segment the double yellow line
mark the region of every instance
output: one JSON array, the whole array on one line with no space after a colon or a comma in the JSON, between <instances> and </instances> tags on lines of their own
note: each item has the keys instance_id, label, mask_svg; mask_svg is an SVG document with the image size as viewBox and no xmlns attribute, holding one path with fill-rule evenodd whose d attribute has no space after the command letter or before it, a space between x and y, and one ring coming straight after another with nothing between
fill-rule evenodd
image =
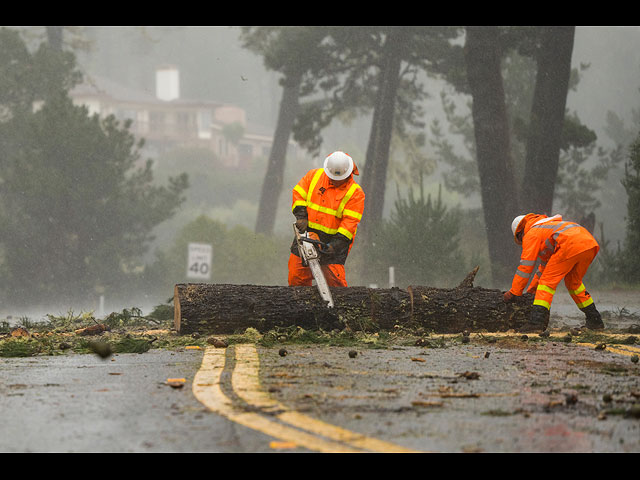
<instances>
[{"instance_id":1,"label":"double yellow line","mask_svg":"<svg viewBox=\"0 0 640 480\"><path fill-rule=\"evenodd\" d=\"M415 453L416 451L329 424L292 410L279 402L261 389L259 379L259 355L254 345L240 344L233 346L236 358L231 378L231 386L234 392L246 405L235 404L221 389L221 376L226 364L227 350L209 347L205 350L202 364L193 381L193 392L197 399L210 410L244 426L258 431L289 444L324 453L363 453L368 452L391 453Z\"/></svg>"},{"instance_id":2,"label":"double yellow line","mask_svg":"<svg viewBox=\"0 0 640 480\"><path fill-rule=\"evenodd\" d=\"M608 344L606 346L606 350L610 352L627 356L640 355L640 348L634 346L622 344L614 344L615 346ZM578 343L578 345L595 348L597 344L589 343Z\"/></svg>"}]
</instances>

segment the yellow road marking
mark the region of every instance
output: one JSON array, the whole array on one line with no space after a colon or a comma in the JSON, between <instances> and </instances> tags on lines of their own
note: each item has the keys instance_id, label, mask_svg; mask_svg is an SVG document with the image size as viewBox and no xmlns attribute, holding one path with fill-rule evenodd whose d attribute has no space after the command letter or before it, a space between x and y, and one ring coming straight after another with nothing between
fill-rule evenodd
<instances>
[{"instance_id":1,"label":"yellow road marking","mask_svg":"<svg viewBox=\"0 0 640 480\"><path fill-rule=\"evenodd\" d=\"M258 374L259 361L256 348L236 345L236 365L232 374L232 386L237 395L253 407L259 408L267 414L273 414L279 421L272 420L260 413L252 412L235 405L222 391L220 386L221 376L226 360L226 349L217 349L209 346L205 351L201 367L194 377L192 389L195 397L209 409L237 423L288 443L292 443L311 450L329 453L364 453L368 451L381 452L412 452L412 450L346 430L320 421L291 410L276 401L260 388Z\"/></svg>"},{"instance_id":2,"label":"yellow road marking","mask_svg":"<svg viewBox=\"0 0 640 480\"><path fill-rule=\"evenodd\" d=\"M240 344L235 346L236 352L236 364L232 377L232 385L238 396L248 403L270 412L276 413L277 418L293 426L336 441L346 443L355 447L375 452L388 453L415 453L416 451L407 448L335 426L292 410L277 401L260 388L259 375L259 356L254 345Z\"/></svg>"},{"instance_id":3,"label":"yellow road marking","mask_svg":"<svg viewBox=\"0 0 640 480\"><path fill-rule=\"evenodd\" d=\"M192 390L196 398L209 409L239 424L258 431L285 442L293 442L300 446L311 450L329 453L362 453L362 450L355 449L336 442L327 441L318 437L268 419L260 414L243 410L233 405L231 401L222 391L220 387L220 379L226 360L226 349L216 349L208 346L205 351L201 367L194 377Z\"/></svg>"},{"instance_id":4,"label":"yellow road marking","mask_svg":"<svg viewBox=\"0 0 640 480\"><path fill-rule=\"evenodd\" d=\"M629 345L615 344L615 347L610 345L611 344L606 344L606 351L610 351L610 352L624 355L629 356L636 355L640 355L640 348ZM578 343L578 345L584 346L591 347L595 348L597 344L587 343Z\"/></svg>"}]
</instances>

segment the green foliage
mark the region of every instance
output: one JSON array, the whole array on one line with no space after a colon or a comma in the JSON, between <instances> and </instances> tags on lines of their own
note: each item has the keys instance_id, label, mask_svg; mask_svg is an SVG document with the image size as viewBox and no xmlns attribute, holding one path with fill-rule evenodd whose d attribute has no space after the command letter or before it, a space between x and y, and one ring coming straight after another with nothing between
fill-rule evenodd
<instances>
[{"instance_id":1,"label":"green foliage","mask_svg":"<svg viewBox=\"0 0 640 480\"><path fill-rule=\"evenodd\" d=\"M0 357L29 357L37 354L41 352L41 343L36 340L28 338L11 338L9 339L0 341Z\"/></svg>"},{"instance_id":2,"label":"green foliage","mask_svg":"<svg viewBox=\"0 0 640 480\"><path fill-rule=\"evenodd\" d=\"M628 160L625 165L625 174L621 181L627 195L626 236L622 245L618 244L614 247L605 235L603 225L601 222L598 240L600 247L600 251L588 273L586 279L597 285L619 286L640 285L640 257L638 253L640 249L640 133L633 142L630 146Z\"/></svg>"},{"instance_id":3,"label":"green foliage","mask_svg":"<svg viewBox=\"0 0 640 480\"><path fill-rule=\"evenodd\" d=\"M223 125L222 129L222 133L225 138L232 144L237 145L244 135L245 131L244 127L241 123L235 122L236 123L227 124Z\"/></svg>"},{"instance_id":4,"label":"green foliage","mask_svg":"<svg viewBox=\"0 0 640 480\"><path fill-rule=\"evenodd\" d=\"M145 353L151 348L153 341L145 338L134 338L130 336L126 336L114 343L113 348L113 352L118 353Z\"/></svg>"},{"instance_id":5,"label":"green foliage","mask_svg":"<svg viewBox=\"0 0 640 480\"><path fill-rule=\"evenodd\" d=\"M628 161L625 165L625 174L622 183L627 193L628 198L627 205L627 225L625 242L624 247L624 264L623 272L624 276L629 282L640 283L640 171L640 133L631 146Z\"/></svg>"},{"instance_id":6,"label":"green foliage","mask_svg":"<svg viewBox=\"0 0 640 480\"><path fill-rule=\"evenodd\" d=\"M106 316L103 323L111 329L143 325L148 325L148 322L146 318L142 316L142 310L136 307L132 307L131 309L124 309L120 312L113 312Z\"/></svg>"},{"instance_id":7,"label":"green foliage","mask_svg":"<svg viewBox=\"0 0 640 480\"><path fill-rule=\"evenodd\" d=\"M44 330L54 332L69 332L95 324L95 319L92 312L82 312L78 314L74 313L74 311L70 309L66 314L55 315L51 314L46 314L47 320L44 324L38 326L37 330Z\"/></svg>"},{"instance_id":8,"label":"green foliage","mask_svg":"<svg viewBox=\"0 0 640 480\"><path fill-rule=\"evenodd\" d=\"M573 219L579 222L588 212L592 212L601 206L602 188L610 172L618 167L623 158L623 147L619 146L610 150L598 147L594 141L586 144L575 143L561 152L554 200L567 218ZM565 121L565 127L571 122Z\"/></svg>"},{"instance_id":9,"label":"green foliage","mask_svg":"<svg viewBox=\"0 0 640 480\"><path fill-rule=\"evenodd\" d=\"M442 201L440 189L437 198L434 202L428 194L426 198L421 184L419 197L415 199L412 189L406 199L399 197L389 220L385 221L371 251L367 252L366 261L373 263L376 280L381 285L386 285L388 277L388 267L393 266L395 270L395 277L397 286L416 285L427 285L437 287L457 285L465 276L465 262L460 247L461 212L457 210L449 210Z\"/></svg>"},{"instance_id":10,"label":"green foliage","mask_svg":"<svg viewBox=\"0 0 640 480\"><path fill-rule=\"evenodd\" d=\"M597 239L600 246L600 250L585 276L585 282L590 285L599 286L618 286L622 279L621 268L622 253L619 245L615 248L611 246L611 241L606 237L602 223L600 223L600 230Z\"/></svg>"},{"instance_id":11,"label":"green foliage","mask_svg":"<svg viewBox=\"0 0 640 480\"><path fill-rule=\"evenodd\" d=\"M187 187L186 175L168 179L168 186L154 185L150 161L142 162L139 151L142 146L129 131L129 122L121 126L112 115L102 121L97 115L90 117L86 108L74 106L64 90L74 83L73 64L68 56L62 58L45 49L32 56L22 49L20 55L11 54L16 48L16 37L6 41L6 31L0 37L0 58L11 62L0 67L17 69L15 62L24 62L42 69L41 84L14 85L14 89L26 88L25 102L41 97L46 100L38 111L5 103L5 108L12 109L7 121L0 123L0 178L3 187L0 191L0 243L4 252L0 269L3 280L0 291L16 305L23 303L48 303L59 304L101 292L116 294L129 288L152 239L151 232L154 227L172 216L183 201L182 193ZM52 79L57 88L45 85Z\"/></svg>"},{"instance_id":12,"label":"green foliage","mask_svg":"<svg viewBox=\"0 0 640 480\"><path fill-rule=\"evenodd\" d=\"M147 273L147 277L156 279L164 290L173 289L174 283L188 282L187 271L188 244L193 242L211 244L213 252L211 282L216 283L283 285L287 283L287 264L291 239L257 234L243 226L228 227L220 221L201 215L182 229L169 249L158 252L158 257Z\"/></svg>"},{"instance_id":13,"label":"green foliage","mask_svg":"<svg viewBox=\"0 0 640 480\"><path fill-rule=\"evenodd\" d=\"M81 74L76 68L74 55L69 52L59 51L52 48L46 43L41 44L32 55L17 31L2 27L0 33L0 120L5 120L13 115L30 112L35 101L44 101L62 91L67 91L81 81Z\"/></svg>"},{"instance_id":14,"label":"green foliage","mask_svg":"<svg viewBox=\"0 0 640 480\"><path fill-rule=\"evenodd\" d=\"M173 305L162 304L154 307L152 311L149 313L148 317L155 320L162 322L163 321L173 321L174 317L174 309Z\"/></svg>"},{"instance_id":15,"label":"green foliage","mask_svg":"<svg viewBox=\"0 0 640 480\"><path fill-rule=\"evenodd\" d=\"M310 72L301 89L301 109L293 128L294 139L314 155L319 153L323 142L321 131L335 120L347 123L356 115L371 112L377 103L376 96L385 72L384 61L385 50L388 46L386 40L402 29L403 40L393 58L402 58L404 66L400 74L398 91L395 102L394 133L402 137L410 134L411 129L422 131L424 114L423 101L429 95L418 71L432 77L446 75L449 81L459 84L463 81L462 64L462 47L453 44L461 33L460 27L423 27L367 26L358 28L324 27L326 36L314 51L313 62L305 62ZM309 27L304 34L310 38ZM322 29L315 32L322 35Z\"/></svg>"}]
</instances>

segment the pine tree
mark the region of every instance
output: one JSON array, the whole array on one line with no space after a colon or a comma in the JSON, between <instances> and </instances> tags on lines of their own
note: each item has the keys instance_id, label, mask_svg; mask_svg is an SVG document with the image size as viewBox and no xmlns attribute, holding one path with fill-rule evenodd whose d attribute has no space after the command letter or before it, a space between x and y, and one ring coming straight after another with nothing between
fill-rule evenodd
<instances>
[{"instance_id":1,"label":"pine tree","mask_svg":"<svg viewBox=\"0 0 640 480\"><path fill-rule=\"evenodd\" d=\"M628 196L627 209L627 226L624 253L624 262L622 262L622 268L626 281L635 283L640 282L640 245L640 132L630 148L630 153L628 161L625 166L625 175L622 182Z\"/></svg>"}]
</instances>

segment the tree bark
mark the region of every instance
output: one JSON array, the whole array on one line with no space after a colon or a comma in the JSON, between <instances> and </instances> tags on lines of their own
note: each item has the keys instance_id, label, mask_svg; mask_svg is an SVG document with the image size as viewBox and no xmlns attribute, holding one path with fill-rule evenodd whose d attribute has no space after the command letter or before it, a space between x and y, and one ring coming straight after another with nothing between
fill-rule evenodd
<instances>
[{"instance_id":1,"label":"tree bark","mask_svg":"<svg viewBox=\"0 0 640 480\"><path fill-rule=\"evenodd\" d=\"M277 211L278 202L282 189L287 150L288 144L292 129L299 107L299 92L302 78L302 74L294 74L285 78L277 125L262 188L258 209L255 232L269 235L273 233Z\"/></svg>"},{"instance_id":2,"label":"tree bark","mask_svg":"<svg viewBox=\"0 0 640 480\"><path fill-rule=\"evenodd\" d=\"M532 106L524 176L521 197L522 213L536 212L551 215L558 168L560 149L571 70L571 60L574 41L575 27L545 27L542 31L542 43L537 59L538 68Z\"/></svg>"},{"instance_id":3,"label":"tree bark","mask_svg":"<svg viewBox=\"0 0 640 480\"><path fill-rule=\"evenodd\" d=\"M366 218L362 219L361 226L369 226L368 230L373 230L380 224L383 214L385 191L390 150L397 93L400 81L400 73L402 58L402 50L405 46L406 40L406 32L402 29L391 29L386 42L383 68L380 73L380 83L377 94L376 103L367 153L367 159L363 170L362 186L366 196L365 203Z\"/></svg>"},{"instance_id":4,"label":"tree bark","mask_svg":"<svg viewBox=\"0 0 640 480\"><path fill-rule=\"evenodd\" d=\"M375 242L382 222L385 199L386 182L397 95L400 82L400 75L402 59L402 51L406 43L407 34L404 29L392 28L389 32L385 45L383 65L380 74L380 81L377 93L365 163L360 184L365 194L365 204L363 216L358 228L358 241L365 250ZM365 262L362 266L360 273L363 279L370 277L369 264Z\"/></svg>"},{"instance_id":5,"label":"tree bark","mask_svg":"<svg viewBox=\"0 0 640 480\"><path fill-rule=\"evenodd\" d=\"M503 331L519 328L529 318L532 302L530 294L518 297L510 304L503 303L502 291L472 287L475 270L457 288L443 289L421 286L407 288L373 289L362 287L336 287L331 289L335 305L333 309L327 308L315 287L268 286L215 284L176 284L174 292L174 325L178 334L224 334L241 333L251 326L262 333L281 327L297 326L311 330L351 329L368 331L391 330L398 326L424 328L435 333L458 333L464 331Z\"/></svg>"},{"instance_id":6,"label":"tree bark","mask_svg":"<svg viewBox=\"0 0 640 480\"><path fill-rule=\"evenodd\" d=\"M510 282L519 257L510 229L511 222L519 213L517 187L513 162L511 152L507 112L501 70L501 57L498 41L498 29L494 27L466 27L465 56L468 80L473 102L472 109L483 209L491 263L493 284L497 286L504 285Z\"/></svg>"},{"instance_id":7,"label":"tree bark","mask_svg":"<svg viewBox=\"0 0 640 480\"><path fill-rule=\"evenodd\" d=\"M59 26L47 26L46 29L47 37L49 45L55 50L62 51L63 45L63 28L65 27Z\"/></svg>"}]
</instances>

